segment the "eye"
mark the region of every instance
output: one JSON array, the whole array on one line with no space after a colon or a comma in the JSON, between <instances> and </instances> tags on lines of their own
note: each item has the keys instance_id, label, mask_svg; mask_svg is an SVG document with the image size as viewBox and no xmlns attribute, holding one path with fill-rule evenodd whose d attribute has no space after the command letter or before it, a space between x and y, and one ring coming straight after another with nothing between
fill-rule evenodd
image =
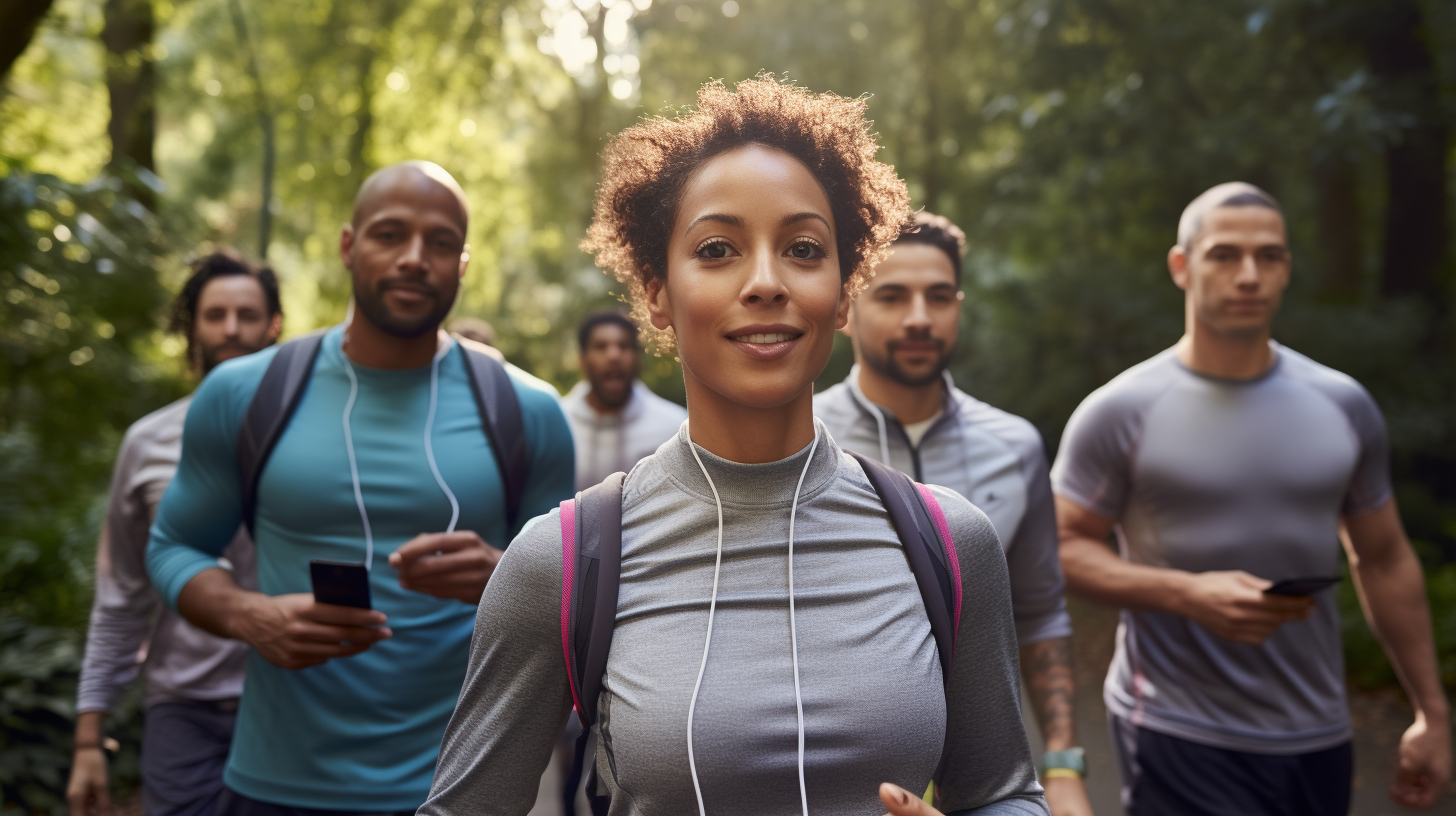
<instances>
[{"instance_id":1,"label":"eye","mask_svg":"<svg viewBox=\"0 0 1456 816\"><path fill-rule=\"evenodd\" d=\"M713 260L723 259L735 254L732 247L724 238L711 238L699 244L694 253L701 258Z\"/></svg>"},{"instance_id":2,"label":"eye","mask_svg":"<svg viewBox=\"0 0 1456 816\"><path fill-rule=\"evenodd\" d=\"M797 260L814 260L825 257L827 253L818 242L806 237L802 237L795 240L788 250L788 255Z\"/></svg>"}]
</instances>

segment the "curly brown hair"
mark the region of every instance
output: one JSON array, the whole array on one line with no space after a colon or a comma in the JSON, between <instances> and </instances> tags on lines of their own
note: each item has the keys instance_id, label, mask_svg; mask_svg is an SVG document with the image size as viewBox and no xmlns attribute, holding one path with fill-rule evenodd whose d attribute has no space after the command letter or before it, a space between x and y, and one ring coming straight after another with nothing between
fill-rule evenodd
<instances>
[{"instance_id":1,"label":"curly brown hair","mask_svg":"<svg viewBox=\"0 0 1456 816\"><path fill-rule=\"evenodd\" d=\"M659 348L671 348L672 335L652 329L646 306L646 284L666 276L669 238L684 188L696 169L713 156L753 143L780 150L803 162L824 188L833 214L841 276L851 297L863 289L875 266L889 253L891 243L911 221L908 190L891 166L875 159L879 147L866 116L866 101L826 93L818 94L765 74L739 82L731 92L720 79L704 84L697 93L697 106L672 118L654 116L616 135L604 151L602 178L595 197L594 218L580 247L595 256L596 263L628 288L633 315Z\"/></svg>"}]
</instances>

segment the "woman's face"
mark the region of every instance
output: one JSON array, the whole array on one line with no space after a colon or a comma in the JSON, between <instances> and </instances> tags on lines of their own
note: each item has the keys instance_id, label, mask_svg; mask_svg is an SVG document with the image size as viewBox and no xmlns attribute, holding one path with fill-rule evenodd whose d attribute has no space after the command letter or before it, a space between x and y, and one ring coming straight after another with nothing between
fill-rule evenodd
<instances>
[{"instance_id":1,"label":"woman's face","mask_svg":"<svg viewBox=\"0 0 1456 816\"><path fill-rule=\"evenodd\" d=\"M777 408L806 392L828 362L835 330L845 325L849 302L840 278L833 219L826 193L807 167L787 153L760 145L748 145L720 154L701 165L685 187L669 242L666 281L648 284L649 309L657 329L673 328L688 381L690 406L695 382L731 402L754 408Z\"/></svg>"}]
</instances>

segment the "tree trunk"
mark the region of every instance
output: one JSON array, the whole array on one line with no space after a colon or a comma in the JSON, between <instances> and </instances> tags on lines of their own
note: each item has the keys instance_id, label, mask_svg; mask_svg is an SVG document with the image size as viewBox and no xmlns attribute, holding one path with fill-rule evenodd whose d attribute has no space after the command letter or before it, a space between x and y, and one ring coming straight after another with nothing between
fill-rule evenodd
<instances>
[{"instance_id":1,"label":"tree trunk","mask_svg":"<svg viewBox=\"0 0 1456 816\"><path fill-rule=\"evenodd\" d=\"M1316 211L1320 255L1318 259L1326 273L1320 287L1329 294L1341 299L1352 299L1360 295L1363 253L1356 167L1346 156L1335 154L1315 163L1314 178L1317 196Z\"/></svg>"},{"instance_id":2,"label":"tree trunk","mask_svg":"<svg viewBox=\"0 0 1456 816\"><path fill-rule=\"evenodd\" d=\"M0 5L0 79L7 75L14 63L26 49L37 31L39 24L53 4L53 0L27 0L23 2L12 2Z\"/></svg>"},{"instance_id":3,"label":"tree trunk","mask_svg":"<svg viewBox=\"0 0 1456 816\"><path fill-rule=\"evenodd\" d=\"M253 81L256 107L263 139L259 223L259 246L257 255L260 261L266 261L271 237L271 209L276 159L276 135L275 118L268 99L259 62L248 28L241 0L231 0L230 5L235 30L247 62L249 72Z\"/></svg>"},{"instance_id":4,"label":"tree trunk","mask_svg":"<svg viewBox=\"0 0 1456 816\"><path fill-rule=\"evenodd\" d=\"M1437 68L1428 44L1420 9L1414 0L1386 0L1373 15L1365 35L1365 51L1386 115L1402 124L1386 148L1388 203L1381 289L1386 296L1427 296L1439 302L1439 273L1446 251L1446 189L1449 130L1442 117Z\"/></svg>"},{"instance_id":5,"label":"tree trunk","mask_svg":"<svg viewBox=\"0 0 1456 816\"><path fill-rule=\"evenodd\" d=\"M154 24L151 0L106 0L104 7L104 25L101 38L107 51L106 76L110 106L108 133L113 147L107 168L116 169L131 164L149 171L155 172L154 147L156 132L156 73L149 47L153 41ZM148 206L153 205L155 195L148 185L136 185L133 193Z\"/></svg>"}]
</instances>

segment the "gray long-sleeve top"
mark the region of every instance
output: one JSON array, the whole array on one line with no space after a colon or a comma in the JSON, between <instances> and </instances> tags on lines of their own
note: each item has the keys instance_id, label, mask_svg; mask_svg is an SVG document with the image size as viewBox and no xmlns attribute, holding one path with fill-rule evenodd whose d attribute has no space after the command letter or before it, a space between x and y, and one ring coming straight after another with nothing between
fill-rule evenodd
<instances>
[{"instance_id":1,"label":"gray long-sleeve top","mask_svg":"<svg viewBox=\"0 0 1456 816\"><path fill-rule=\"evenodd\" d=\"M199 629L162 604L149 579L145 563L150 528L160 501L179 464L183 424L192 399L188 396L142 418L128 429L118 455L97 554L96 586L79 685L77 710L110 712L140 670L139 655L145 645L146 686L145 705L178 700L221 700L240 696L248 647L241 642L221 639ZM240 529L224 553L242 587L255 587L254 548L245 531Z\"/></svg>"},{"instance_id":2,"label":"gray long-sleeve top","mask_svg":"<svg viewBox=\"0 0 1456 816\"><path fill-rule=\"evenodd\" d=\"M987 517L951 490L936 489L959 553L964 602L952 680L946 686L920 592L884 508L857 463L838 448L821 426L799 500L793 553L799 661L805 723L807 801L813 813L882 815L877 789L886 780L918 792L934 777L945 814L1046 814L1019 712L1016 642L1004 555ZM677 816L698 811L687 757L688 709L707 631L718 522L712 492L693 458L685 426L628 475L623 493L623 561L615 631L599 703L597 773L612 795L612 816ZM698 448L724 503L723 556L711 650L696 709L692 741L706 810L712 814L798 814L797 737L788 608L788 526L794 490L810 450L773 463L748 465L726 461ZM480 603L466 683L443 742L432 791L420 814L526 814L571 705L560 632L562 557L559 510L534 520L509 547Z\"/></svg>"}]
</instances>

